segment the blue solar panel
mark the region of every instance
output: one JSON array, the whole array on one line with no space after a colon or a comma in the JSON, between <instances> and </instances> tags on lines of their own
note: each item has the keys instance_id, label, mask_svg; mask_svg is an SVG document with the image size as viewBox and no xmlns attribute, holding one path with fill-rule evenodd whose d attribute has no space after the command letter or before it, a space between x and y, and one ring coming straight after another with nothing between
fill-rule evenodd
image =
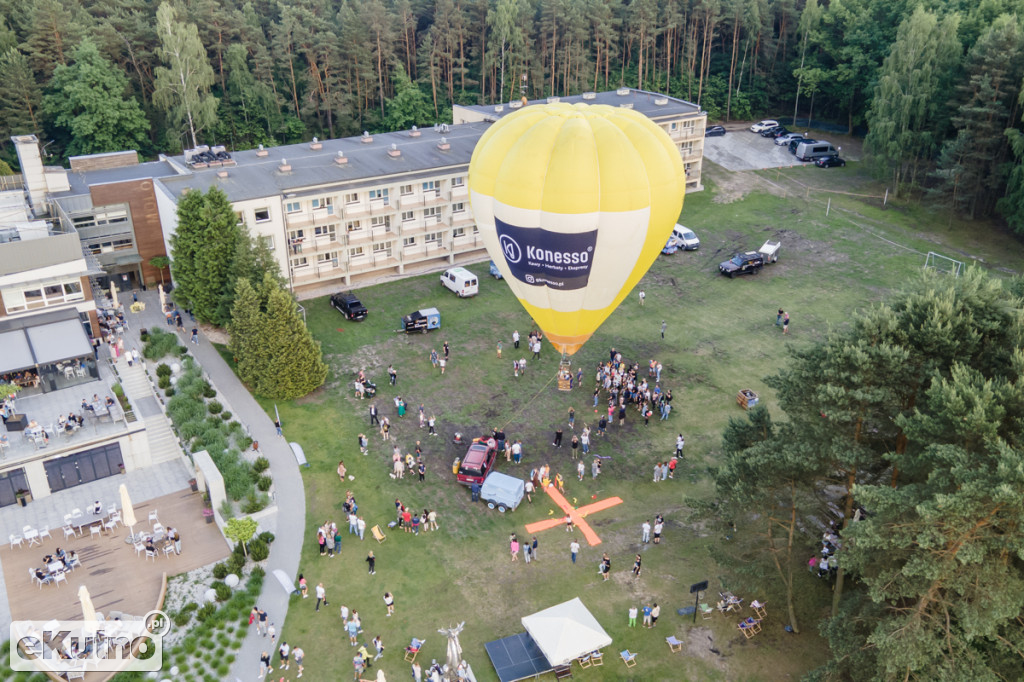
<instances>
[{"instance_id":1,"label":"blue solar panel","mask_svg":"<svg viewBox=\"0 0 1024 682\"><path fill-rule=\"evenodd\" d=\"M485 648L498 675L501 682L510 682L538 676L554 669L528 633L521 633L512 636L486 643Z\"/></svg>"}]
</instances>

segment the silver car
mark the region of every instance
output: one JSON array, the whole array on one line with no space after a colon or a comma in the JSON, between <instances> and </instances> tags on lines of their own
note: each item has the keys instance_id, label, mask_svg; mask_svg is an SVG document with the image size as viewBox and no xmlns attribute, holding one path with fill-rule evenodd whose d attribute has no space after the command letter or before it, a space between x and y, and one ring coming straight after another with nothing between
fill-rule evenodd
<instances>
[{"instance_id":1,"label":"silver car","mask_svg":"<svg viewBox=\"0 0 1024 682\"><path fill-rule=\"evenodd\" d=\"M774 140L775 145L781 146L785 146L789 144L792 140L801 140L805 138L804 134L800 133L789 133L779 137Z\"/></svg>"}]
</instances>

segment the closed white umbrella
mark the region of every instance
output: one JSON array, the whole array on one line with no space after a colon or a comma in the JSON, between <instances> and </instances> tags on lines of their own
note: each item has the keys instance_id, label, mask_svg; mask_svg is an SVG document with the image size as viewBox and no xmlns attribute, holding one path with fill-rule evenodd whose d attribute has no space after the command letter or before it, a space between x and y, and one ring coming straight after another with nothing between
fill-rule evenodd
<instances>
[{"instance_id":1,"label":"closed white umbrella","mask_svg":"<svg viewBox=\"0 0 1024 682\"><path fill-rule=\"evenodd\" d=\"M78 591L78 596L81 604L85 631L86 636L95 634L95 626L91 625L97 621L95 609L88 589L85 585L81 585Z\"/></svg>"},{"instance_id":2,"label":"closed white umbrella","mask_svg":"<svg viewBox=\"0 0 1024 682\"><path fill-rule=\"evenodd\" d=\"M112 301L113 306L115 309L119 307L118 292L115 282L111 280L110 287L110 293Z\"/></svg>"},{"instance_id":3,"label":"closed white umbrella","mask_svg":"<svg viewBox=\"0 0 1024 682\"><path fill-rule=\"evenodd\" d=\"M158 285L158 287L160 304L162 313L165 310L167 301L166 293L165 292L162 283Z\"/></svg>"},{"instance_id":4,"label":"closed white umbrella","mask_svg":"<svg viewBox=\"0 0 1024 682\"><path fill-rule=\"evenodd\" d=\"M133 526L137 523L131 499L125 484L121 484L119 488L122 510L122 520L124 524L130 528L130 533L129 540L134 541L134 537Z\"/></svg>"}]
</instances>

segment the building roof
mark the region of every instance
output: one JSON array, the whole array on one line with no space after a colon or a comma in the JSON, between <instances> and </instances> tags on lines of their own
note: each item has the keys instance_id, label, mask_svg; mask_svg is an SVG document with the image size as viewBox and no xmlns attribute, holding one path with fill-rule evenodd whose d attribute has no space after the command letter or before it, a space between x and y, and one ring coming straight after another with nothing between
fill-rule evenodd
<instances>
[{"instance_id":1,"label":"building roof","mask_svg":"<svg viewBox=\"0 0 1024 682\"><path fill-rule=\"evenodd\" d=\"M236 166L193 170L191 174L162 179L161 183L177 197L185 191L194 189L204 191L213 185L223 190L231 201L240 201L280 195L320 186L380 184L381 177L405 175L412 179L424 175L435 175L440 168L467 166L478 139L488 127L489 123L472 123L423 129L415 137L408 131L374 134L371 142L363 142L361 136L319 141L321 148L314 150L311 142L267 148L263 157L257 149L230 153ZM344 165L334 162L340 150L348 160ZM400 155L395 158L388 154L393 144ZM184 167L186 158L179 156L172 159ZM444 151L437 146L443 141L450 146ZM290 170L283 172L278 168L286 162ZM218 177L220 171L226 171L227 177Z\"/></svg>"},{"instance_id":2,"label":"building roof","mask_svg":"<svg viewBox=\"0 0 1024 682\"><path fill-rule=\"evenodd\" d=\"M58 198L89 194L89 187L111 183L162 178L176 175L177 171L174 166L166 161L154 161L115 168L76 172L67 170L68 179L71 189L65 192L52 193L51 197Z\"/></svg>"},{"instance_id":3,"label":"building roof","mask_svg":"<svg viewBox=\"0 0 1024 682\"><path fill-rule=\"evenodd\" d=\"M577 103L600 104L618 107L628 103L633 109L655 120L668 117L673 118L689 115L696 115L702 113L701 108L695 104L663 94L628 88L615 90L588 93L577 95L558 97L557 101L573 104ZM476 105L468 106L458 105L462 108L480 113L496 119L519 110L506 103L495 105ZM529 100L528 105L548 103L549 99ZM499 106L502 110L496 111Z\"/></svg>"}]
</instances>

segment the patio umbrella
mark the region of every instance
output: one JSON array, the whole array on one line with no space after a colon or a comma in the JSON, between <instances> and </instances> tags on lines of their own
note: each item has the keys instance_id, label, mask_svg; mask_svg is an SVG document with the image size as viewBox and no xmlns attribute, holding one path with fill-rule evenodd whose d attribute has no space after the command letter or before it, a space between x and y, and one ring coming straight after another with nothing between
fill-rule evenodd
<instances>
[{"instance_id":1,"label":"patio umbrella","mask_svg":"<svg viewBox=\"0 0 1024 682\"><path fill-rule=\"evenodd\" d=\"M166 298L166 294L163 287L162 283L158 285L159 296L161 311L162 312L165 310L167 301Z\"/></svg>"},{"instance_id":2,"label":"patio umbrella","mask_svg":"<svg viewBox=\"0 0 1024 682\"><path fill-rule=\"evenodd\" d=\"M134 541L134 536L133 527L137 522L134 512L133 506L127 488L125 484L121 484L119 488L122 510L122 522L130 528L130 534L129 539Z\"/></svg>"},{"instance_id":3,"label":"patio umbrella","mask_svg":"<svg viewBox=\"0 0 1024 682\"><path fill-rule=\"evenodd\" d=\"M78 596L82 607L83 619L85 623L86 637L90 634L95 634L95 627L90 626L97 620L95 609L88 589L83 583L78 590Z\"/></svg>"},{"instance_id":4,"label":"patio umbrella","mask_svg":"<svg viewBox=\"0 0 1024 682\"><path fill-rule=\"evenodd\" d=\"M461 661L462 650L458 637L464 626L464 621L457 626L444 629L439 629L438 632L448 637L447 654L447 668L445 672L445 680L453 681L457 679L457 669Z\"/></svg>"},{"instance_id":5,"label":"patio umbrella","mask_svg":"<svg viewBox=\"0 0 1024 682\"><path fill-rule=\"evenodd\" d=\"M113 306L115 309L119 307L118 293L115 282L111 281L110 286L110 292Z\"/></svg>"}]
</instances>

